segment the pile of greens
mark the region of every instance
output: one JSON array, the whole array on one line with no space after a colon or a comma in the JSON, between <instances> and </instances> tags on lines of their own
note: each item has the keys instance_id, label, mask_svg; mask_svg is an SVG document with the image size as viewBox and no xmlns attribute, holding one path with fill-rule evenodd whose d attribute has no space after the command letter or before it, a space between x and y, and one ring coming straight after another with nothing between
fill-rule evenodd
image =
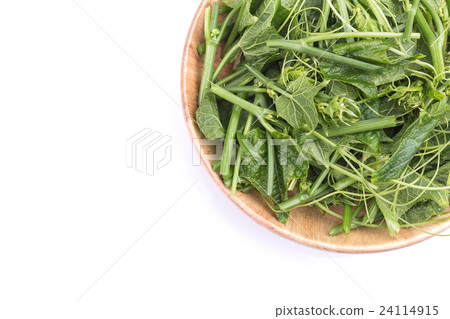
<instances>
[{"instance_id":1,"label":"pile of greens","mask_svg":"<svg viewBox=\"0 0 450 319\"><path fill-rule=\"evenodd\" d=\"M449 34L450 0L341 0L223 0L223 4L216 3L206 9L204 24L205 42L198 47L198 53L205 56L195 121L206 138L224 141L221 159L213 163L214 169L219 170L225 184L234 192L256 189L276 214L279 221L284 224L289 220L289 211L302 206L313 206L340 219L341 223L330 230L331 236L360 227L387 228L394 237L402 227L415 227L448 219L443 217L430 220L433 216L442 215L445 207L449 206L450 174L450 107L448 103L450 59L447 49ZM344 204L344 215L338 214L330 208ZM223 75L224 66L233 62L233 71Z\"/></svg>"}]
</instances>

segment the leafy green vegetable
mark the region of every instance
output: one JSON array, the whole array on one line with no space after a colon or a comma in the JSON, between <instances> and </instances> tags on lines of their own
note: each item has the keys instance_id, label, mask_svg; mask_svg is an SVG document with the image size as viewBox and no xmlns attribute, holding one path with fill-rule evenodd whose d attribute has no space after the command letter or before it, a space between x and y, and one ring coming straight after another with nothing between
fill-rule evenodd
<instances>
[{"instance_id":1,"label":"leafy green vegetable","mask_svg":"<svg viewBox=\"0 0 450 319\"><path fill-rule=\"evenodd\" d=\"M276 158L272 161L274 177L270 181L268 173L270 169L268 158L268 145L265 134L261 129L257 128L250 131L245 137L241 136L238 136L239 145L242 147L242 161L239 175L246 180L264 196L271 200L275 206L287 199L287 193L286 186L283 182L283 173Z\"/></svg>"},{"instance_id":2,"label":"leafy green vegetable","mask_svg":"<svg viewBox=\"0 0 450 319\"><path fill-rule=\"evenodd\" d=\"M391 62L387 55L387 50L394 47L395 45L391 40L383 39L366 39L360 41L348 43L340 43L333 46L334 53L341 55L349 55L352 57L367 61L369 62L386 63L390 64Z\"/></svg>"},{"instance_id":3,"label":"leafy green vegetable","mask_svg":"<svg viewBox=\"0 0 450 319\"><path fill-rule=\"evenodd\" d=\"M409 210L404 214L399 224L411 224L418 223L431 218L431 217L438 216L442 214L445 209L431 199L426 201L417 203Z\"/></svg>"},{"instance_id":4,"label":"leafy green vegetable","mask_svg":"<svg viewBox=\"0 0 450 319\"><path fill-rule=\"evenodd\" d=\"M371 15L366 11L362 5L358 3L355 7L355 24L358 29L358 30L372 32L379 32L380 30L377 21L371 17Z\"/></svg>"},{"instance_id":5,"label":"leafy green vegetable","mask_svg":"<svg viewBox=\"0 0 450 319\"><path fill-rule=\"evenodd\" d=\"M286 188L289 189L297 182L301 184L305 191L308 187L307 178L309 167L309 163L304 156L304 154L297 148L294 140L288 139L281 139L277 141L277 145L276 149L277 161L279 164L283 182Z\"/></svg>"},{"instance_id":6,"label":"leafy green vegetable","mask_svg":"<svg viewBox=\"0 0 450 319\"><path fill-rule=\"evenodd\" d=\"M439 102L434 105L429 114L424 114L408 127L396 144L392 147L395 151L386 163L378 170L374 174L373 178L377 181L382 181L399 178L421 146L428 137L431 132L441 120L449 109L450 111L450 105L444 102Z\"/></svg>"},{"instance_id":7,"label":"leafy green vegetable","mask_svg":"<svg viewBox=\"0 0 450 319\"><path fill-rule=\"evenodd\" d=\"M277 52L278 50L267 47L266 42L269 39L276 39L281 38L274 28L271 24L272 19L275 13L275 6L272 0L265 0L256 13L258 17L257 22L246 30L243 34L239 42L239 45L247 61L252 62L257 62L268 58Z\"/></svg>"},{"instance_id":8,"label":"leafy green vegetable","mask_svg":"<svg viewBox=\"0 0 450 319\"><path fill-rule=\"evenodd\" d=\"M221 10L217 2L205 10L205 43L197 47L204 58L196 116L197 123L206 138L223 140L223 154L213 165L233 194L253 189L260 193L281 223L289 223L296 207L313 206L341 221L329 231L331 236L364 227L385 229L394 237L403 228L438 222L429 218L442 214L449 204L450 186L450 106L447 99L450 94L448 42L449 34L450 0L413 0L409 3L396 0L223 0L227 10ZM236 69L224 75L225 66L234 61ZM332 211L335 205L344 205L344 215ZM223 60L215 61L220 42L225 42L220 55ZM219 12L225 13L219 20Z\"/></svg>"},{"instance_id":9,"label":"leafy green vegetable","mask_svg":"<svg viewBox=\"0 0 450 319\"><path fill-rule=\"evenodd\" d=\"M381 130L371 130L373 131L368 131L357 134L355 137L367 145L376 152L379 152L380 147L381 135ZM363 106L361 110L362 115L362 119L368 120L371 119L379 118L378 114L380 110L380 99L374 99L366 102Z\"/></svg>"},{"instance_id":10,"label":"leafy green vegetable","mask_svg":"<svg viewBox=\"0 0 450 319\"><path fill-rule=\"evenodd\" d=\"M251 14L250 12L251 0L223 0L223 3L232 8L235 8L238 4L243 3L244 3L243 14L238 27L238 31L241 31L247 27L252 25L255 24L258 19L258 18Z\"/></svg>"},{"instance_id":11,"label":"leafy green vegetable","mask_svg":"<svg viewBox=\"0 0 450 319\"><path fill-rule=\"evenodd\" d=\"M225 132L219 117L219 113L218 109L215 95L211 94L206 94L199 106L196 112L196 121L199 127L204 134L207 139L219 139L225 137Z\"/></svg>"},{"instance_id":12,"label":"leafy green vegetable","mask_svg":"<svg viewBox=\"0 0 450 319\"><path fill-rule=\"evenodd\" d=\"M305 129L309 131L314 130L318 124L319 120L317 110L314 102L314 98L321 89L327 85L327 82L323 82L316 87L309 78L304 74L296 80L290 83L287 88L287 91L292 92L292 95L285 94L276 99L276 108L279 116L286 120L291 126L297 129Z\"/></svg>"},{"instance_id":13,"label":"leafy green vegetable","mask_svg":"<svg viewBox=\"0 0 450 319\"><path fill-rule=\"evenodd\" d=\"M392 234L396 234L399 230L400 225L399 222L400 217L402 216L417 202L428 200L433 200L441 206L443 207L449 205L447 192L444 190L428 190L410 187L395 187L382 198L377 198L377 203L385 218L388 228ZM438 186L426 178L416 174L410 174L405 179L405 183L411 184L417 187L434 187ZM396 185L391 184L391 185L382 187L382 191Z\"/></svg>"}]
</instances>

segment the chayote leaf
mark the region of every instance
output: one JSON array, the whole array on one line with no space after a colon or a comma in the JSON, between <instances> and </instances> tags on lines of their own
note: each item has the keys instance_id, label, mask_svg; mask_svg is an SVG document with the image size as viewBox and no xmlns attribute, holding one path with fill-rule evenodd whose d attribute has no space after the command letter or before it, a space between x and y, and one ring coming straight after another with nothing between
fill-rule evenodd
<instances>
[{"instance_id":1,"label":"chayote leaf","mask_svg":"<svg viewBox=\"0 0 450 319\"><path fill-rule=\"evenodd\" d=\"M450 105L442 101L433 105L429 113L420 117L405 130L398 141L392 146L393 154L383 166L372 175L375 182L390 180L399 178L423 143L428 137L431 132L442 119L447 111L450 110Z\"/></svg>"},{"instance_id":2,"label":"chayote leaf","mask_svg":"<svg viewBox=\"0 0 450 319\"><path fill-rule=\"evenodd\" d=\"M245 29L245 28L254 24L257 22L258 18L250 13L250 9L252 1L251 0L223 0L223 3L232 8L236 7L241 1L245 2L244 3L244 12L241 19L239 26L238 31L241 31Z\"/></svg>"},{"instance_id":3,"label":"chayote leaf","mask_svg":"<svg viewBox=\"0 0 450 319\"><path fill-rule=\"evenodd\" d=\"M239 175L242 178L246 180L264 196L270 199L273 203L276 206L287 199L287 193L286 186L284 183L284 177L277 158L275 156L274 182L271 194L268 193L268 158L266 134L259 128L251 129L244 139L238 135L239 144L242 149L242 160ZM283 219L279 221L286 223L285 214L281 214L279 217Z\"/></svg>"},{"instance_id":4,"label":"chayote leaf","mask_svg":"<svg viewBox=\"0 0 450 319\"><path fill-rule=\"evenodd\" d=\"M257 22L246 30L240 39L239 44L247 62L252 63L260 62L267 59L278 52L278 49L270 48L266 45L266 41L270 39L277 39L282 38L271 24L271 23L275 13L275 6L272 0L266 0L260 6L256 14L258 18Z\"/></svg>"},{"instance_id":5,"label":"chayote leaf","mask_svg":"<svg viewBox=\"0 0 450 319\"><path fill-rule=\"evenodd\" d=\"M329 83L326 81L316 86L312 82L305 73L296 80L289 83L287 88L288 92L292 92L292 96L280 96L275 102L278 115L287 121L292 126L297 129L304 129L310 131L315 129L319 121L318 113L315 105L314 98L319 91Z\"/></svg>"},{"instance_id":6,"label":"chayote leaf","mask_svg":"<svg viewBox=\"0 0 450 319\"><path fill-rule=\"evenodd\" d=\"M447 190L425 190L417 188L405 187L401 185L397 185L393 183L389 183L380 187L379 192L390 190L389 192L381 197L376 198L377 203L385 218L386 223L390 232L393 236L398 233L400 228L399 219L412 207L418 202L429 200L432 200L440 206L444 207L449 205ZM404 180L405 183L412 184L419 187L436 187L440 186L431 181L427 178L416 173L410 173Z\"/></svg>"},{"instance_id":7,"label":"chayote leaf","mask_svg":"<svg viewBox=\"0 0 450 319\"><path fill-rule=\"evenodd\" d=\"M206 94L200 104L196 112L196 121L200 129L207 139L222 139L225 135L225 131L219 117L219 114L215 94Z\"/></svg>"},{"instance_id":8,"label":"chayote leaf","mask_svg":"<svg viewBox=\"0 0 450 319\"><path fill-rule=\"evenodd\" d=\"M435 201L431 200L426 201L417 203L403 215L401 221L400 219L400 224L411 224L418 223L426 221L435 216L443 215L444 211L444 207L438 205Z\"/></svg>"}]
</instances>

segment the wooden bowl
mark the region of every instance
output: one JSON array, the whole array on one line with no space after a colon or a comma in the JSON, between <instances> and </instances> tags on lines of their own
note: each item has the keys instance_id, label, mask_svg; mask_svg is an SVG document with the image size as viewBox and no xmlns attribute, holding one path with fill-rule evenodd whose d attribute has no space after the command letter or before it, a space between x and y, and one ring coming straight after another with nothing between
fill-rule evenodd
<instances>
[{"instance_id":1,"label":"wooden bowl","mask_svg":"<svg viewBox=\"0 0 450 319\"><path fill-rule=\"evenodd\" d=\"M376 229L362 228L353 230L347 235L343 234L333 237L328 236L329 229L339 223L338 219L327 214L323 216L318 209L311 207L298 208L291 212L291 217L285 226L278 222L274 214L255 190L248 193L238 193L234 197L229 189L225 187L218 173L213 171L206 155L210 150L205 146L201 146L198 139L205 138L194 121L197 107L197 97L203 66L203 58L197 54L197 46L204 41L203 27L204 9L214 1L210 0L203 0L200 5L192 22L185 45L182 64L181 80L182 100L186 123L196 149L200 152L201 159L211 176L223 193L243 210L247 214L260 224L274 232L297 242L321 249L333 251L355 253L384 251L403 247L417 243L430 237L430 235L414 229L402 229L396 238L391 237L386 229ZM450 227L450 220L422 227L422 229L432 233L438 233Z\"/></svg>"}]
</instances>

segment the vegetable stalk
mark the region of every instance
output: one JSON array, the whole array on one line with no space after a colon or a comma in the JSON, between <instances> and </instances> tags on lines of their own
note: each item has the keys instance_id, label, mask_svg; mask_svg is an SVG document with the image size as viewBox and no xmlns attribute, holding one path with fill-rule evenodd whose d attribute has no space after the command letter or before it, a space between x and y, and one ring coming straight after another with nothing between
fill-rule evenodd
<instances>
[{"instance_id":1,"label":"vegetable stalk","mask_svg":"<svg viewBox=\"0 0 450 319\"><path fill-rule=\"evenodd\" d=\"M347 65L363 70L370 72L379 72L383 69L381 67L376 65L358 60L335 54L319 48L312 47L307 44L302 40L298 41L282 40L270 40L266 42L269 47L290 50L295 52L302 53L318 58L322 58L333 62L339 64L343 64Z\"/></svg>"}]
</instances>

